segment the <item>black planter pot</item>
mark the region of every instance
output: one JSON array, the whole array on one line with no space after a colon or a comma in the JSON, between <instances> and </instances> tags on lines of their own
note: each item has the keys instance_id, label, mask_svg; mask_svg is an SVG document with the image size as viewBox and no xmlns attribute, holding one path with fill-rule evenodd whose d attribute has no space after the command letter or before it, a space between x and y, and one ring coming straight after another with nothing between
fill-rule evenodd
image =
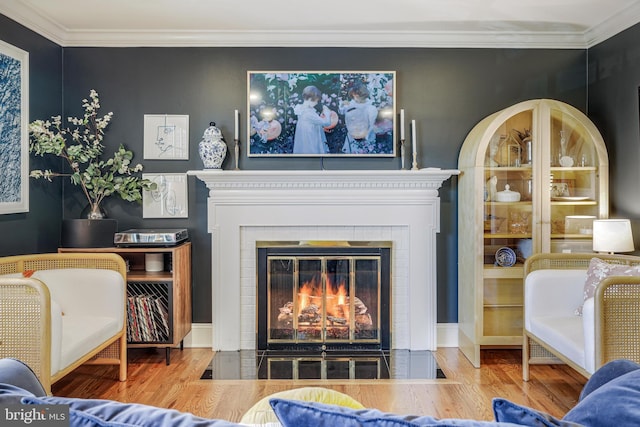
<instances>
[{"instance_id":1,"label":"black planter pot","mask_svg":"<svg viewBox=\"0 0 640 427\"><path fill-rule=\"evenodd\" d=\"M61 246L68 248L114 247L114 235L117 231L118 225L117 220L105 218L106 219L75 219L63 220L61 232Z\"/></svg>"}]
</instances>

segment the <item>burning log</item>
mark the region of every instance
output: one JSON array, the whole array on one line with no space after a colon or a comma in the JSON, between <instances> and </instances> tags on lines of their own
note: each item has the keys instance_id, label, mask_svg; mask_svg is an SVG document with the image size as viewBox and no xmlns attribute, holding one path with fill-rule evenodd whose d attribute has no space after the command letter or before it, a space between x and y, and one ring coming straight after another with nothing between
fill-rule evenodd
<instances>
[{"instance_id":1,"label":"burning log","mask_svg":"<svg viewBox=\"0 0 640 427\"><path fill-rule=\"evenodd\" d=\"M373 325L373 323L371 317L369 313L364 313L366 314L357 314L355 317L355 321L357 326L361 327L365 326L369 327Z\"/></svg>"},{"instance_id":2,"label":"burning log","mask_svg":"<svg viewBox=\"0 0 640 427\"><path fill-rule=\"evenodd\" d=\"M287 318L285 317L291 316L293 312L293 303L291 302L287 302L283 307L279 308L280 313L278 317L278 320L283 320Z\"/></svg>"},{"instance_id":3,"label":"burning log","mask_svg":"<svg viewBox=\"0 0 640 427\"><path fill-rule=\"evenodd\" d=\"M348 321L346 318L338 317L327 315L327 320L333 324L334 326L335 324L342 325L346 325Z\"/></svg>"},{"instance_id":4,"label":"burning log","mask_svg":"<svg viewBox=\"0 0 640 427\"><path fill-rule=\"evenodd\" d=\"M308 306L303 308L298 318L298 322L304 322L315 323L320 322L322 318L322 314L319 306L315 304L311 304Z\"/></svg>"},{"instance_id":5,"label":"burning log","mask_svg":"<svg viewBox=\"0 0 640 427\"><path fill-rule=\"evenodd\" d=\"M368 310L366 306L358 297L354 297L354 308L357 315L363 315L368 312L366 311Z\"/></svg>"},{"instance_id":6,"label":"burning log","mask_svg":"<svg viewBox=\"0 0 640 427\"><path fill-rule=\"evenodd\" d=\"M349 324L350 314L350 302L348 296L345 303L336 305L332 313L327 310L327 321L336 326L344 326ZM371 316L368 312L368 308L358 297L354 297L354 320L357 328L363 328L371 327L373 324ZM322 306L311 302L308 306L302 308L298 317L298 322L306 324L316 324L322 322ZM291 327L293 323L294 309L293 302L289 301L279 309L278 322L280 327Z\"/></svg>"}]
</instances>

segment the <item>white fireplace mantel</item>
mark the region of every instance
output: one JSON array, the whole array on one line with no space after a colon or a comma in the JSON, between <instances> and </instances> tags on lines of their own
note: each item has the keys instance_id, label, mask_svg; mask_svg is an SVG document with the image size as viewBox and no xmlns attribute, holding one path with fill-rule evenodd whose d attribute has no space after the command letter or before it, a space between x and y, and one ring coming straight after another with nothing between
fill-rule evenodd
<instances>
[{"instance_id":1,"label":"white fireplace mantel","mask_svg":"<svg viewBox=\"0 0 640 427\"><path fill-rule=\"evenodd\" d=\"M256 297L255 246L258 241L343 240L392 241L392 347L416 350L436 350L436 270L435 234L439 232L440 208L438 191L443 182L460 171L429 168L418 170L340 170L299 171L289 170L247 171L200 170L187 172L203 181L209 190L207 230L212 234L212 314L214 350L255 349Z\"/></svg>"}]
</instances>

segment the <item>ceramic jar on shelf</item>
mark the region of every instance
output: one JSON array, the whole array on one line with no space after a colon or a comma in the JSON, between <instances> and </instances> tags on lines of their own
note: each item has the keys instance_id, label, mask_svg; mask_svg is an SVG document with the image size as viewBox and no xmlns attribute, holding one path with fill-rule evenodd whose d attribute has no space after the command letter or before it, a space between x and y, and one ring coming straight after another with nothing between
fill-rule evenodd
<instances>
[{"instance_id":1,"label":"ceramic jar on shelf","mask_svg":"<svg viewBox=\"0 0 640 427\"><path fill-rule=\"evenodd\" d=\"M203 134L203 138L199 144L199 154L203 162L205 169L220 169L227 153L227 145L223 140L221 130L215 126L215 122L210 122L210 124Z\"/></svg>"}]
</instances>

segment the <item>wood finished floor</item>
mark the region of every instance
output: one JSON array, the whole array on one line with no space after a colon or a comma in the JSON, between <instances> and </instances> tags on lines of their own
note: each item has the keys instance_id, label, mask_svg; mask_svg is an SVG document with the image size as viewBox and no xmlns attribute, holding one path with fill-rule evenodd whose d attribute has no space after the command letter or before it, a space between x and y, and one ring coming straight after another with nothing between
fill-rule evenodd
<instances>
[{"instance_id":1,"label":"wood finished floor","mask_svg":"<svg viewBox=\"0 0 640 427\"><path fill-rule=\"evenodd\" d=\"M531 381L523 382L521 378L521 352L517 350L483 350L481 368L475 369L457 348L441 348L434 355L447 380L370 380L366 381L320 380L293 381L287 380L248 380L226 381L200 380L200 376L207 367L214 353L210 349L190 348L181 350L172 349L170 366L165 365L164 350L146 349L129 349L128 381L117 382L117 368L109 366L83 366L54 385L51 392L57 396L108 399L146 404L186 411L202 417L224 419L237 422L252 405L265 396L279 391L306 386L323 386L348 394L368 407L373 407L383 411L405 414L430 415L441 418L470 418L478 420L493 420L491 401L493 397L501 397L561 417L575 404L586 379L565 365L539 365L531 367Z\"/></svg>"}]
</instances>

